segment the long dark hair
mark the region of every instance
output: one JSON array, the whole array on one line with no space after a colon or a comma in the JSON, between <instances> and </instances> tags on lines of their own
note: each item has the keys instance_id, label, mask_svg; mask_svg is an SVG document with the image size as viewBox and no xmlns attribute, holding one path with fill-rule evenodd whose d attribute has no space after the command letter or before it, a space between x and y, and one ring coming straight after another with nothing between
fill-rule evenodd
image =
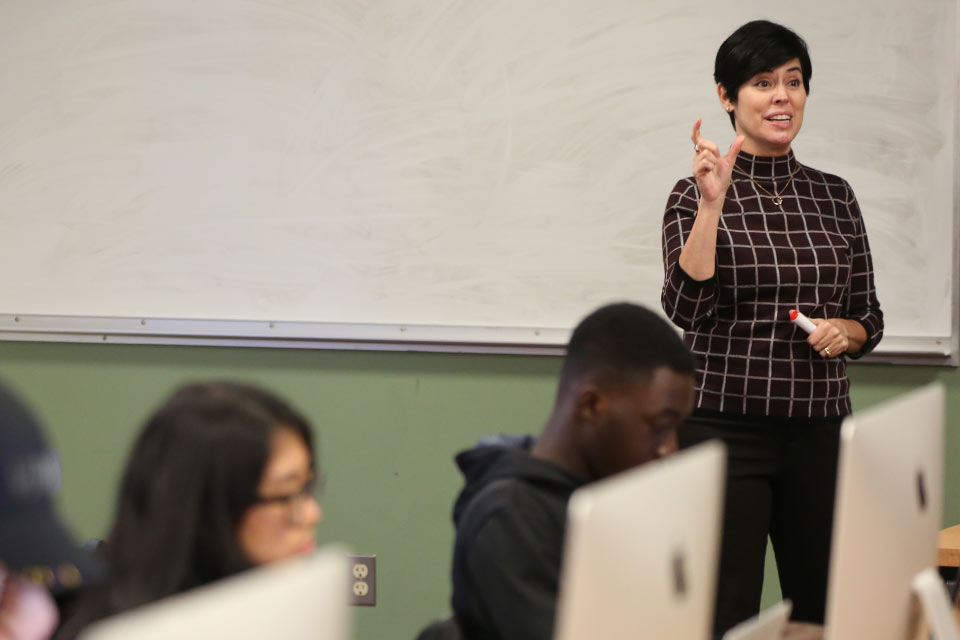
<instances>
[{"instance_id":1,"label":"long dark hair","mask_svg":"<svg viewBox=\"0 0 960 640\"><path fill-rule=\"evenodd\" d=\"M252 566L239 544L237 529L243 514L257 500L257 489L269 455L272 436L277 428L288 428L299 434L313 457L311 426L283 400L260 388L233 382L187 384L178 390L150 417L135 442L122 479L114 520L103 551L107 572L104 582L78 601L75 615L69 618L56 638L71 638L91 622L236 573Z\"/></svg>"}]
</instances>

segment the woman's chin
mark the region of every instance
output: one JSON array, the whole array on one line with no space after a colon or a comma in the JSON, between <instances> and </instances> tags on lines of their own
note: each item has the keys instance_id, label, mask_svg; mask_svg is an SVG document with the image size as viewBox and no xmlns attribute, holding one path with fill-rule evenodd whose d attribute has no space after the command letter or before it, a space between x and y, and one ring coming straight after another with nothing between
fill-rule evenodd
<instances>
[{"instance_id":1,"label":"woman's chin","mask_svg":"<svg viewBox=\"0 0 960 640\"><path fill-rule=\"evenodd\" d=\"M788 131L778 132L777 135L770 136L767 141L770 148L779 150L785 153L789 151L790 147L798 132L789 129Z\"/></svg>"}]
</instances>

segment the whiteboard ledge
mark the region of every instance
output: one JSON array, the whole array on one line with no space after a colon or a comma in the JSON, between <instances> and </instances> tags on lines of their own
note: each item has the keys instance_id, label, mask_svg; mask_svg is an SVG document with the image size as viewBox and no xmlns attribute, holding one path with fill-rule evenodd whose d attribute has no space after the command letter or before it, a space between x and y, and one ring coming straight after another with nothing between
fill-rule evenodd
<instances>
[{"instance_id":1,"label":"whiteboard ledge","mask_svg":"<svg viewBox=\"0 0 960 640\"><path fill-rule=\"evenodd\" d=\"M229 321L147 318L0 314L0 340L17 341L281 348L476 353L562 356L571 330L553 328L314 323L305 322ZM957 366L957 336L905 337L885 336L876 350L864 358L863 362Z\"/></svg>"},{"instance_id":2,"label":"whiteboard ledge","mask_svg":"<svg viewBox=\"0 0 960 640\"><path fill-rule=\"evenodd\" d=\"M342 323L328 323L144 318L0 314L0 340L23 341L223 346L406 351L436 351L474 353L514 353L536 355L562 355L571 330L553 328L452 326Z\"/></svg>"}]
</instances>

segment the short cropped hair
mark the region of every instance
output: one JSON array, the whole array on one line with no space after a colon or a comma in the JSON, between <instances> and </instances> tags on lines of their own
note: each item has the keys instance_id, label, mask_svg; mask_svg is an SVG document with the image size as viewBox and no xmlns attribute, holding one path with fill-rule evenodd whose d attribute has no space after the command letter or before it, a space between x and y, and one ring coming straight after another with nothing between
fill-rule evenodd
<instances>
[{"instance_id":1,"label":"short cropped hair","mask_svg":"<svg viewBox=\"0 0 960 640\"><path fill-rule=\"evenodd\" d=\"M667 367L680 374L695 375L696 359L671 324L647 308L632 303L620 302L601 307L584 318L575 329L570 339L560 377L559 392L563 393L572 384L584 375L593 375L611 378L650 375L658 368Z\"/></svg>"},{"instance_id":2,"label":"short cropped hair","mask_svg":"<svg viewBox=\"0 0 960 640\"><path fill-rule=\"evenodd\" d=\"M723 85L731 101L736 102L740 87L756 74L771 70L795 58L800 60L802 77L805 91L809 96L812 67L806 43L800 36L787 27L765 20L755 20L747 23L740 27L722 43L716 55L714 77L716 83ZM729 116L734 127L736 127L734 115L731 111Z\"/></svg>"}]
</instances>

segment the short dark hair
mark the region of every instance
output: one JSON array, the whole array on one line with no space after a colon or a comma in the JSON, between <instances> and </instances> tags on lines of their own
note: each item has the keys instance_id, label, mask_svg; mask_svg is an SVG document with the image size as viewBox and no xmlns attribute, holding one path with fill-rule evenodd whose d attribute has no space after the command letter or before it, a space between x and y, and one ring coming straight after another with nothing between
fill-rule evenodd
<instances>
[{"instance_id":1,"label":"short dark hair","mask_svg":"<svg viewBox=\"0 0 960 640\"><path fill-rule=\"evenodd\" d=\"M251 385L233 382L191 383L176 390L148 419L134 445L123 475L113 523L103 551L108 571L104 582L80 600L76 616L58 637L68 637L95 620L232 575L251 566L239 542L238 526L246 510L254 504L276 430L290 428L302 438L313 462L311 426L293 408L272 393Z\"/></svg>"},{"instance_id":2,"label":"short dark hair","mask_svg":"<svg viewBox=\"0 0 960 640\"><path fill-rule=\"evenodd\" d=\"M586 374L608 377L621 377L652 374L658 368L667 367L681 374L694 375L696 370L696 360L675 329L664 319L647 308L631 303L621 302L604 306L592 312L577 325L570 339L560 378L560 393L564 392L576 380Z\"/></svg>"},{"instance_id":3,"label":"short dark hair","mask_svg":"<svg viewBox=\"0 0 960 640\"><path fill-rule=\"evenodd\" d=\"M725 88L731 101L736 102L740 87L754 75L771 70L795 58L799 58L805 93L810 94L810 79L812 75L812 67L806 43L800 36L787 27L765 20L755 20L747 23L740 27L723 42L717 52L715 61L714 80ZM735 120L733 112L728 114L735 129Z\"/></svg>"}]
</instances>

